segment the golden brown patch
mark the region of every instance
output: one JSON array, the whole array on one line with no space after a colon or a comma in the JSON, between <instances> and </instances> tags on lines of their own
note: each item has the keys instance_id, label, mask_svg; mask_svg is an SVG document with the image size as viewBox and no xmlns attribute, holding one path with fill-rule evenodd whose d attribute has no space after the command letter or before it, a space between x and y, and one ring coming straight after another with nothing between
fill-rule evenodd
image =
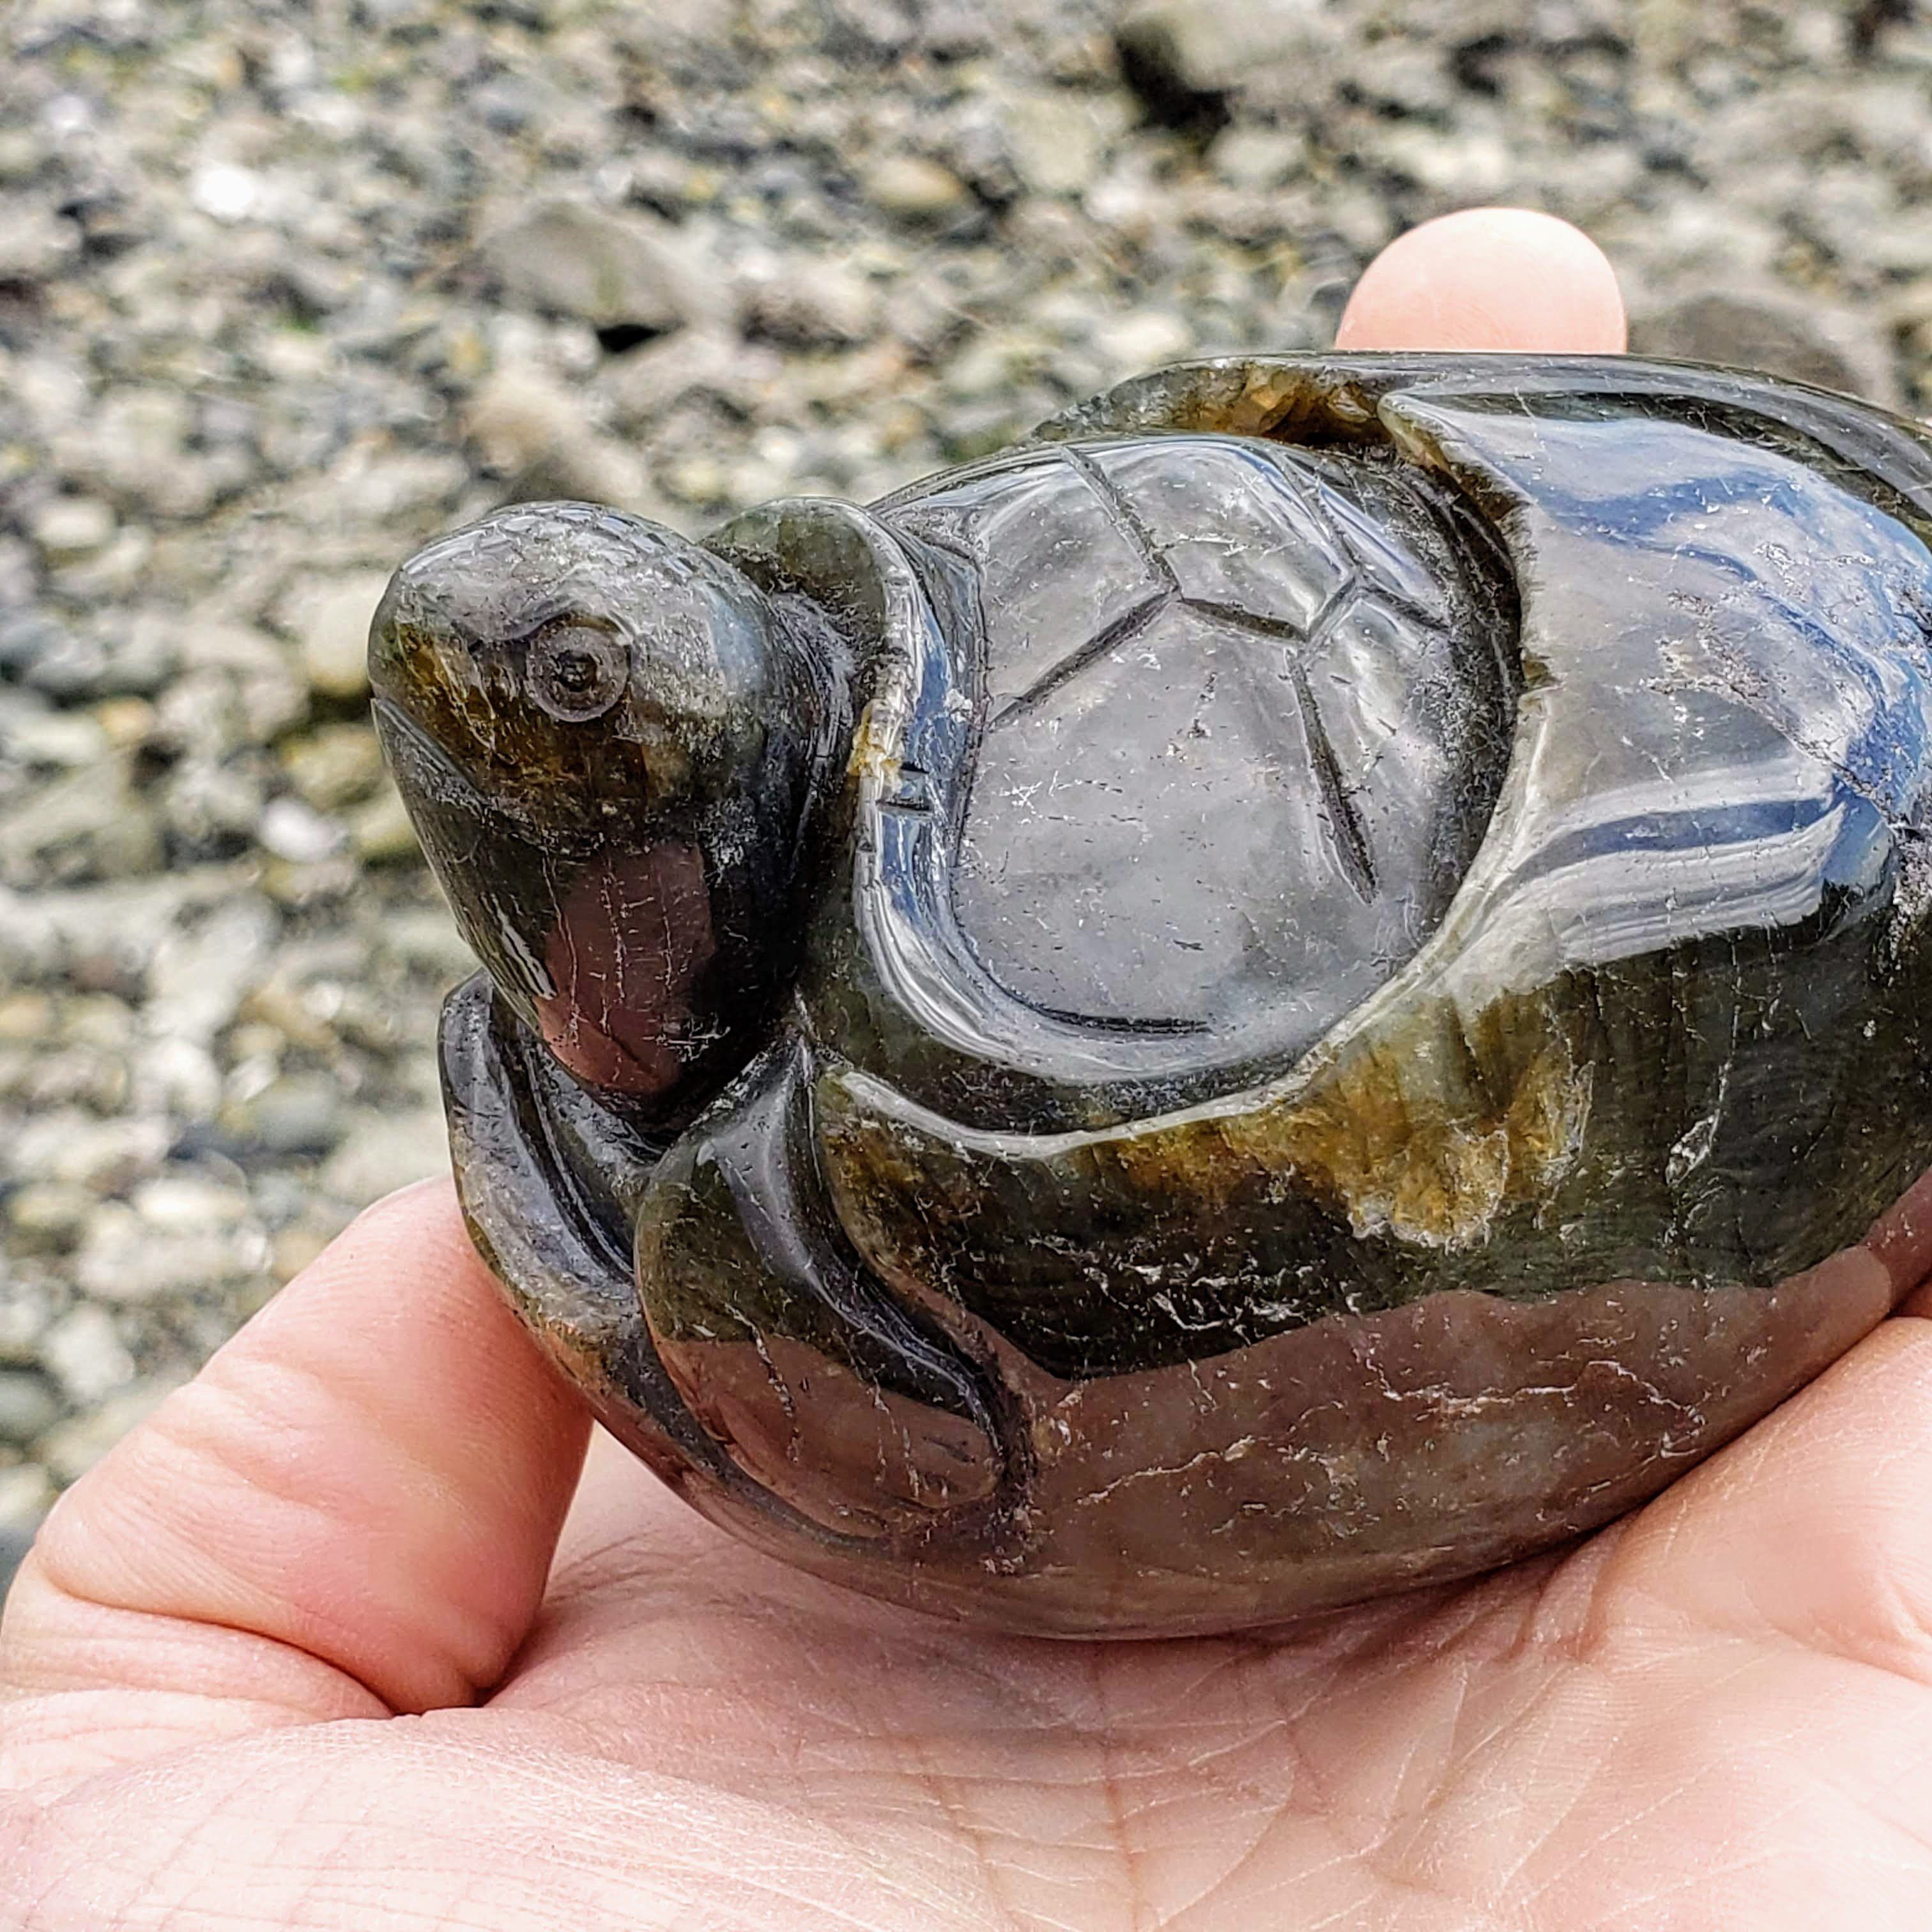
<instances>
[{"instance_id":1,"label":"golden brown patch","mask_svg":"<svg viewBox=\"0 0 1932 1932\"><path fill-rule=\"evenodd\" d=\"M1438 1248L1463 1248L1484 1239L1500 1207L1544 1192L1574 1160L1588 1118L1592 1071L1575 1066L1561 1035L1548 1021L1528 1037L1535 1048L1516 1068L1479 1061L1450 1009L1440 1004L1412 1018L1397 1031L1360 1039L1343 1048L1331 1065L1292 1097L1235 1114L1217 1114L1121 1139L1112 1150L1124 1176L1140 1190L1222 1198L1292 1175L1340 1205L1358 1236L1385 1231L1405 1242Z\"/></svg>"},{"instance_id":2,"label":"golden brown patch","mask_svg":"<svg viewBox=\"0 0 1932 1932\"><path fill-rule=\"evenodd\" d=\"M848 768L848 775L855 778L873 778L883 787L890 787L900 769L904 722L898 705L888 704L880 698L868 702L854 730Z\"/></svg>"}]
</instances>

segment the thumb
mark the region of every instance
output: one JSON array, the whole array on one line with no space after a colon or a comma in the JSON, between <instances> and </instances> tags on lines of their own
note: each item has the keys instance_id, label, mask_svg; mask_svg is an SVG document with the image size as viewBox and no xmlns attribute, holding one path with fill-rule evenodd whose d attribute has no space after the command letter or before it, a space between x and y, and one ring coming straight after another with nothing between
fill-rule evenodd
<instances>
[{"instance_id":1,"label":"thumb","mask_svg":"<svg viewBox=\"0 0 1932 1932\"><path fill-rule=\"evenodd\" d=\"M1621 352L1626 344L1625 317L1613 270L1595 243L1567 222L1528 210L1492 208L1462 211L1426 223L1396 238L1370 263L1352 296L1337 331L1336 346L1342 350L1446 350L1592 353Z\"/></svg>"},{"instance_id":2,"label":"thumb","mask_svg":"<svg viewBox=\"0 0 1932 1932\"><path fill-rule=\"evenodd\" d=\"M582 1408L527 1340L473 1252L446 1182L404 1191L370 1211L58 1504L14 1584L0 1634L0 1786L87 1770L238 1730L466 1703L500 1676L533 1618L586 1436Z\"/></svg>"}]
</instances>

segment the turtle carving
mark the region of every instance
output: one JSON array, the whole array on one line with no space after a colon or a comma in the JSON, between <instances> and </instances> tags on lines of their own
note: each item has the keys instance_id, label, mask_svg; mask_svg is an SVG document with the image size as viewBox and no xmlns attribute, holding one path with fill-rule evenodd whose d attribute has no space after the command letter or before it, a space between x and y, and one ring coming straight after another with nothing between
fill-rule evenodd
<instances>
[{"instance_id":1,"label":"turtle carving","mask_svg":"<svg viewBox=\"0 0 1932 1932\"><path fill-rule=\"evenodd\" d=\"M1168 1635L1250 1626L1491 1567L1605 1522L1741 1432L1871 1328L1931 1268L1932 443L1914 426L1840 396L1733 372L1617 358L1340 354L1197 362L1128 382L1006 453L860 507L802 499L753 510L700 543L593 505L518 505L428 546L398 571L371 631L376 719L426 851L484 968L447 1005L441 1051L459 1186L472 1233L524 1318L616 1433L714 1520L818 1574L940 1614L1055 1634Z\"/></svg>"}]
</instances>

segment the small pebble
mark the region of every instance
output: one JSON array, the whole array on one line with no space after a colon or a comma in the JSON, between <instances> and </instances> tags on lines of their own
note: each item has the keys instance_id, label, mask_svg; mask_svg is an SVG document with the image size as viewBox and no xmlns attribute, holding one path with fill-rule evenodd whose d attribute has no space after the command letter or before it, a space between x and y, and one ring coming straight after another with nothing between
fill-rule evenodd
<instances>
[{"instance_id":1,"label":"small pebble","mask_svg":"<svg viewBox=\"0 0 1932 1932\"><path fill-rule=\"evenodd\" d=\"M262 812L256 836L265 848L278 856L298 864L310 864L328 858L340 850L348 837L341 825L295 798L283 797L269 801Z\"/></svg>"},{"instance_id":2,"label":"small pebble","mask_svg":"<svg viewBox=\"0 0 1932 1932\"><path fill-rule=\"evenodd\" d=\"M41 550L52 558L68 558L100 550L112 539L117 522L112 507L98 499L80 496L53 498L32 518L30 532Z\"/></svg>"},{"instance_id":3,"label":"small pebble","mask_svg":"<svg viewBox=\"0 0 1932 1932\"><path fill-rule=\"evenodd\" d=\"M49 1475L36 1464L29 1462L0 1467L0 1593L10 1580L9 1562L17 1564L34 1531L55 1499L56 1489Z\"/></svg>"},{"instance_id":4,"label":"small pebble","mask_svg":"<svg viewBox=\"0 0 1932 1932\"><path fill-rule=\"evenodd\" d=\"M70 1402L88 1406L134 1379L134 1360L121 1340L112 1317L104 1309L85 1303L57 1322L43 1339L40 1352L42 1362L56 1379Z\"/></svg>"},{"instance_id":5,"label":"small pebble","mask_svg":"<svg viewBox=\"0 0 1932 1932\"><path fill-rule=\"evenodd\" d=\"M52 1425L62 1413L62 1404L55 1390L42 1376L29 1372L0 1369L0 1441L24 1447Z\"/></svg>"},{"instance_id":6,"label":"small pebble","mask_svg":"<svg viewBox=\"0 0 1932 1932\"><path fill-rule=\"evenodd\" d=\"M1094 344L1112 368L1127 374L1156 368L1186 356L1193 346L1193 331L1180 316L1157 309L1128 314L1104 322L1094 331Z\"/></svg>"},{"instance_id":7,"label":"small pebble","mask_svg":"<svg viewBox=\"0 0 1932 1932\"><path fill-rule=\"evenodd\" d=\"M482 244L481 259L512 304L578 319L602 328L626 326L656 334L676 327L701 304L697 280L668 229L635 212L616 214L578 202L557 201L542 205L495 230Z\"/></svg>"},{"instance_id":8,"label":"small pebble","mask_svg":"<svg viewBox=\"0 0 1932 1932\"><path fill-rule=\"evenodd\" d=\"M343 1099L338 1082L320 1072L302 1072L276 1079L261 1091L224 1111L226 1129L248 1148L280 1156L326 1154L339 1143L347 1126Z\"/></svg>"},{"instance_id":9,"label":"small pebble","mask_svg":"<svg viewBox=\"0 0 1932 1932\"><path fill-rule=\"evenodd\" d=\"M970 203L971 192L955 173L938 162L917 154L896 154L884 157L866 171L862 184L868 197L883 211L908 220L936 221L958 212Z\"/></svg>"},{"instance_id":10,"label":"small pebble","mask_svg":"<svg viewBox=\"0 0 1932 1932\"><path fill-rule=\"evenodd\" d=\"M362 1207L416 1180L445 1174L450 1169L447 1130L440 1107L394 1115L368 1109L358 1110L346 1120L340 1145L322 1170L320 1184L326 1193L356 1207Z\"/></svg>"},{"instance_id":11,"label":"small pebble","mask_svg":"<svg viewBox=\"0 0 1932 1932\"><path fill-rule=\"evenodd\" d=\"M76 1245L98 1204L98 1197L88 1190L67 1181L32 1181L14 1191L4 1203L5 1222L16 1251L26 1253L63 1252Z\"/></svg>"},{"instance_id":12,"label":"small pebble","mask_svg":"<svg viewBox=\"0 0 1932 1932\"><path fill-rule=\"evenodd\" d=\"M366 696L368 689L367 655L370 622L388 580L388 572L358 572L333 579L305 578L283 603L284 619L300 638L300 664L310 689L322 698L339 701L352 701Z\"/></svg>"},{"instance_id":13,"label":"small pebble","mask_svg":"<svg viewBox=\"0 0 1932 1932\"><path fill-rule=\"evenodd\" d=\"M8 752L25 764L73 768L103 764L112 748L110 737L95 718L83 712L55 712L37 716L9 720L0 736Z\"/></svg>"},{"instance_id":14,"label":"small pebble","mask_svg":"<svg viewBox=\"0 0 1932 1932\"><path fill-rule=\"evenodd\" d=\"M383 772L382 754L373 729L359 722L327 726L286 743L280 751L282 766L304 803L320 812L331 812L368 796L380 782Z\"/></svg>"},{"instance_id":15,"label":"small pebble","mask_svg":"<svg viewBox=\"0 0 1932 1932\"><path fill-rule=\"evenodd\" d=\"M1081 194L1093 184L1100 173L1110 130L1094 101L1066 91L1020 94L1004 103L1004 114L1008 148L1022 182L1036 195L1057 196Z\"/></svg>"}]
</instances>

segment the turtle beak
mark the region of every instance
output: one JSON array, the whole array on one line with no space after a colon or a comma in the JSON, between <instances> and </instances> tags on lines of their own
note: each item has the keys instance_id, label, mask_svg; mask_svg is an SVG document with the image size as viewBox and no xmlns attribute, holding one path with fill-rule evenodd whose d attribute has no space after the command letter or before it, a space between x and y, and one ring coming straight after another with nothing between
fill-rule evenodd
<instances>
[{"instance_id":1,"label":"turtle beak","mask_svg":"<svg viewBox=\"0 0 1932 1932\"><path fill-rule=\"evenodd\" d=\"M541 834L485 796L422 727L395 704L379 698L373 706L377 729L426 854L465 936L502 993L563 1065L586 1084L648 1104L679 1087L688 1062L714 1043L699 994L717 950L703 855L695 843L668 838L632 847L604 839Z\"/></svg>"},{"instance_id":2,"label":"turtle beak","mask_svg":"<svg viewBox=\"0 0 1932 1932\"><path fill-rule=\"evenodd\" d=\"M550 926L550 879L556 867L569 863L568 855L484 795L430 734L399 706L380 698L371 706L377 733L424 851L467 940L504 992L524 1010L553 989L542 963Z\"/></svg>"}]
</instances>

